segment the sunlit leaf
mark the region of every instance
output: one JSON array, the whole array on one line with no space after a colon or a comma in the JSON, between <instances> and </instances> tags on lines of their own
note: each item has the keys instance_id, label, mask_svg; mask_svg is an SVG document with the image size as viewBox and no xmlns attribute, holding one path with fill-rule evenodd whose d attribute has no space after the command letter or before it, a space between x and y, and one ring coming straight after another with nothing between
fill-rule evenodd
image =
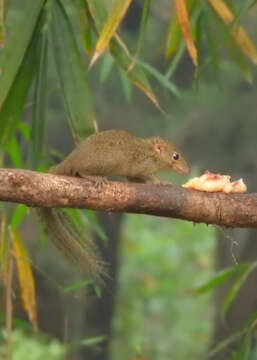
<instances>
[{"instance_id":1,"label":"sunlit leaf","mask_svg":"<svg viewBox=\"0 0 257 360\"><path fill-rule=\"evenodd\" d=\"M227 294L223 303L222 308L222 315L225 316L225 315L229 309L239 292L252 271L257 267L257 262L254 262L254 263L247 265L243 272L241 272L237 275L236 279Z\"/></svg>"},{"instance_id":2,"label":"sunlit leaf","mask_svg":"<svg viewBox=\"0 0 257 360\"><path fill-rule=\"evenodd\" d=\"M254 64L257 64L257 51L256 47L250 39L244 29L240 26L235 26L237 27L232 27L232 32L235 39L242 52L250 58ZM233 13L229 8L226 3L222 0L208 0L212 7L225 24L230 25L232 25L233 21L234 21L235 17Z\"/></svg>"},{"instance_id":3,"label":"sunlit leaf","mask_svg":"<svg viewBox=\"0 0 257 360\"><path fill-rule=\"evenodd\" d=\"M124 17L130 5L132 0L116 0L113 5L109 13L106 21L100 33L92 59L90 65L94 65L93 64L106 49L108 48L110 41L115 33L117 29Z\"/></svg>"},{"instance_id":4,"label":"sunlit leaf","mask_svg":"<svg viewBox=\"0 0 257 360\"><path fill-rule=\"evenodd\" d=\"M11 218L10 224L13 229L17 229L21 224L22 223L24 218L27 213L28 207L22 204L17 204L19 205L16 205L15 209Z\"/></svg>"},{"instance_id":5,"label":"sunlit leaf","mask_svg":"<svg viewBox=\"0 0 257 360\"><path fill-rule=\"evenodd\" d=\"M185 0L174 0L176 11L177 18L180 25L183 36L185 40L188 52L195 66L197 66L198 62L197 57L198 57L197 52L192 35L190 29L190 24L187 9L185 2Z\"/></svg>"},{"instance_id":6,"label":"sunlit leaf","mask_svg":"<svg viewBox=\"0 0 257 360\"><path fill-rule=\"evenodd\" d=\"M76 42L73 28L62 1L57 0L51 3L52 16L51 29L52 42L54 51L54 56L62 94L63 96L69 122L76 138L81 137L85 137L94 132L94 128L93 124L94 118L92 101L90 92L87 81L86 67L78 48Z\"/></svg>"},{"instance_id":7,"label":"sunlit leaf","mask_svg":"<svg viewBox=\"0 0 257 360\"><path fill-rule=\"evenodd\" d=\"M137 62L132 69L129 68L133 60L133 59L125 45L117 35L110 41L110 52L113 57L116 61L119 67L124 70L127 76L133 83L135 85L156 105L156 107L162 111L159 103L157 98L153 92L151 86L145 73L142 67ZM103 3L93 0L88 0L87 2L91 15L94 20L98 32L100 31L104 23L107 16L107 13ZM132 71L128 71L129 69Z\"/></svg>"},{"instance_id":8,"label":"sunlit leaf","mask_svg":"<svg viewBox=\"0 0 257 360\"><path fill-rule=\"evenodd\" d=\"M166 43L165 56L168 57L173 55L176 51L178 48L181 41L181 28L177 17L174 17L170 22L167 34ZM197 0L188 0L186 4L187 4L187 10L189 15L191 14L197 3Z\"/></svg>"},{"instance_id":9,"label":"sunlit leaf","mask_svg":"<svg viewBox=\"0 0 257 360\"><path fill-rule=\"evenodd\" d=\"M169 80L177 68L178 65L183 55L185 50L185 46L184 42L180 42L179 46L166 72L165 77ZM200 6L192 8L191 23L194 29L199 17L202 13L202 7L198 7Z\"/></svg>"},{"instance_id":10,"label":"sunlit leaf","mask_svg":"<svg viewBox=\"0 0 257 360\"><path fill-rule=\"evenodd\" d=\"M8 152L10 157L13 164L16 168L22 168L23 166L23 162L21 157L20 148L20 147L15 137L13 137L6 147L7 152Z\"/></svg>"},{"instance_id":11,"label":"sunlit leaf","mask_svg":"<svg viewBox=\"0 0 257 360\"><path fill-rule=\"evenodd\" d=\"M14 254L16 261L17 269L22 301L24 309L26 312L30 321L33 325L34 329L37 329L37 309L35 289L34 278L32 270L28 253L21 239L16 230L10 228L11 238L12 236L14 250Z\"/></svg>"}]
</instances>

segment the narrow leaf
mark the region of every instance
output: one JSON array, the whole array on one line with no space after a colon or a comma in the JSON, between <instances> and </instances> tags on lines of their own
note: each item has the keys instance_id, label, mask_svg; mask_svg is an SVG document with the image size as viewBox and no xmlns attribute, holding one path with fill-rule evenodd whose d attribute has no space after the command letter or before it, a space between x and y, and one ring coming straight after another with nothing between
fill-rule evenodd
<instances>
[{"instance_id":1,"label":"narrow leaf","mask_svg":"<svg viewBox=\"0 0 257 360\"><path fill-rule=\"evenodd\" d=\"M44 139L44 134L46 117L47 103L47 73L48 51L48 26L46 22L41 30L40 37L38 42L36 78L35 84L34 95L33 107L32 120L32 126L30 147L29 156L29 167L36 169L38 168L40 159L42 155L42 151Z\"/></svg>"},{"instance_id":2,"label":"narrow leaf","mask_svg":"<svg viewBox=\"0 0 257 360\"><path fill-rule=\"evenodd\" d=\"M89 15L85 0L76 0L75 4L76 4L77 9L78 13L78 17L81 34L82 41L85 51L85 52L88 56L93 50L93 44L91 27Z\"/></svg>"},{"instance_id":3,"label":"narrow leaf","mask_svg":"<svg viewBox=\"0 0 257 360\"><path fill-rule=\"evenodd\" d=\"M176 13L181 29L183 36L185 40L188 52L195 66L197 66L198 62L197 57L197 50L195 46L193 38L190 30L190 26L188 14L185 2L185 0L174 0L175 2Z\"/></svg>"},{"instance_id":4,"label":"narrow leaf","mask_svg":"<svg viewBox=\"0 0 257 360\"><path fill-rule=\"evenodd\" d=\"M51 29L51 38L53 46L55 62L62 94L66 108L68 119L75 136L86 137L94 131L93 123L94 119L93 108L91 96L87 81L86 68L82 57L77 46L72 25L64 7L62 2L57 0L51 3L52 16Z\"/></svg>"},{"instance_id":5,"label":"narrow leaf","mask_svg":"<svg viewBox=\"0 0 257 360\"><path fill-rule=\"evenodd\" d=\"M133 0L116 0L113 5L108 15L106 22L101 31L97 42L95 51L90 63L91 67L94 63L99 57L108 47L111 39L115 33L118 27L122 21L132 1Z\"/></svg>"},{"instance_id":6,"label":"narrow leaf","mask_svg":"<svg viewBox=\"0 0 257 360\"><path fill-rule=\"evenodd\" d=\"M251 59L254 64L257 64L257 50L255 46L248 36L244 29L240 26L236 27L232 27L232 32L235 39L235 40L243 53ZM233 23L235 17L233 13L229 8L226 3L222 0L208 0L212 7L220 18L221 18L224 23L228 25Z\"/></svg>"},{"instance_id":7,"label":"narrow leaf","mask_svg":"<svg viewBox=\"0 0 257 360\"><path fill-rule=\"evenodd\" d=\"M13 164L16 168L22 168L23 166L23 162L21 157L20 148L17 141L15 137L12 137L6 148L7 152L8 152L10 157Z\"/></svg>"},{"instance_id":8,"label":"narrow leaf","mask_svg":"<svg viewBox=\"0 0 257 360\"><path fill-rule=\"evenodd\" d=\"M208 359L213 357L213 356L221 351L231 344L239 340L247 331L247 329L244 329L237 332L236 332L232 335L224 340L218 343L208 354Z\"/></svg>"},{"instance_id":9,"label":"narrow leaf","mask_svg":"<svg viewBox=\"0 0 257 360\"><path fill-rule=\"evenodd\" d=\"M162 86L168 90L169 90L171 94L177 96L175 97L181 98L182 96L179 90L176 86L176 85L172 83L169 79L153 67L150 65L142 61L139 61L139 62L145 70L159 81Z\"/></svg>"},{"instance_id":10,"label":"narrow leaf","mask_svg":"<svg viewBox=\"0 0 257 360\"><path fill-rule=\"evenodd\" d=\"M78 341L74 341L71 343L67 345L67 352L72 352L78 348L79 348L82 346L86 347L93 346L97 344L99 344L106 340L108 338L105 336L96 336L98 337L93 337L85 339L82 339Z\"/></svg>"},{"instance_id":11,"label":"narrow leaf","mask_svg":"<svg viewBox=\"0 0 257 360\"><path fill-rule=\"evenodd\" d=\"M250 264L245 267L244 271L239 273L233 285L230 290L227 294L222 306L222 312L221 310L223 317L224 317L235 299L242 287L246 280L250 274L257 266L257 262L253 262L255 263Z\"/></svg>"},{"instance_id":12,"label":"narrow leaf","mask_svg":"<svg viewBox=\"0 0 257 360\"><path fill-rule=\"evenodd\" d=\"M125 97L126 101L129 103L131 99L132 93L132 87L131 83L123 70L121 70L119 71L122 87Z\"/></svg>"},{"instance_id":13,"label":"narrow leaf","mask_svg":"<svg viewBox=\"0 0 257 360\"><path fill-rule=\"evenodd\" d=\"M127 72L131 63L131 55L127 53L119 42L115 39L113 39L110 44L110 51L112 55L115 59L118 64L125 72L128 78L153 102L158 109L162 111L158 100L152 90L151 86L145 73L142 67L138 64L135 65L131 71Z\"/></svg>"},{"instance_id":14,"label":"narrow leaf","mask_svg":"<svg viewBox=\"0 0 257 360\"><path fill-rule=\"evenodd\" d=\"M141 19L140 24L139 32L136 50L133 60L129 67L128 72L134 67L137 59L140 53L141 49L143 45L144 38L146 30L147 23L150 10L151 2L153 0L144 0L143 10Z\"/></svg>"},{"instance_id":15,"label":"narrow leaf","mask_svg":"<svg viewBox=\"0 0 257 360\"><path fill-rule=\"evenodd\" d=\"M181 28L179 24L178 19L179 18L175 17L170 22L167 34L166 43L165 56L168 57L172 56L177 49L178 49L179 45L181 42ZM189 15L191 14L194 9L197 2L196 0L188 0L187 3L187 10Z\"/></svg>"},{"instance_id":16,"label":"narrow leaf","mask_svg":"<svg viewBox=\"0 0 257 360\"><path fill-rule=\"evenodd\" d=\"M108 52L104 57L102 63L100 73L100 82L103 84L107 78L110 73L114 63L113 59Z\"/></svg>"},{"instance_id":17,"label":"narrow leaf","mask_svg":"<svg viewBox=\"0 0 257 360\"><path fill-rule=\"evenodd\" d=\"M124 70L128 78L151 100L160 111L162 111L159 103L157 98L153 92L151 86L145 73L142 67L137 62L131 70L130 67L133 59L125 45L117 35L110 41L110 52L113 57L116 61L117 65L123 70ZM90 13L95 23L97 30L100 31L105 21L107 14L106 10L103 3L93 0L87 0L88 8L89 6Z\"/></svg>"},{"instance_id":18,"label":"narrow leaf","mask_svg":"<svg viewBox=\"0 0 257 360\"><path fill-rule=\"evenodd\" d=\"M85 287L93 284L93 281L91 280L82 280L80 281L72 284L72 285L64 287L63 290L63 291L68 293L71 292L76 292L80 290Z\"/></svg>"},{"instance_id":19,"label":"narrow leaf","mask_svg":"<svg viewBox=\"0 0 257 360\"><path fill-rule=\"evenodd\" d=\"M19 283L21 292L21 297L24 309L26 312L30 321L33 325L34 329L37 329L37 309L35 289L34 279L31 266L29 257L26 249L20 237L17 232L11 228L10 231L13 242L14 252L14 256L15 256L18 274Z\"/></svg>"},{"instance_id":20,"label":"narrow leaf","mask_svg":"<svg viewBox=\"0 0 257 360\"><path fill-rule=\"evenodd\" d=\"M37 48L37 44L40 26L39 17L31 40L17 72L13 76L11 86L8 90L7 96L2 104L2 108L0 110L0 141L4 142L8 141L15 131L20 122L29 90L34 76L36 65L36 54L35 49ZM10 57L14 57L17 55L11 52L16 50L16 45L13 44L13 48L9 51ZM2 82L1 75L0 78L0 93L1 91L1 86L6 86ZM7 46L12 39L8 38ZM0 54L0 64L3 60Z\"/></svg>"},{"instance_id":21,"label":"narrow leaf","mask_svg":"<svg viewBox=\"0 0 257 360\"><path fill-rule=\"evenodd\" d=\"M210 280L204 284L194 289L193 292L196 295L200 295L204 293L208 292L213 289L220 285L229 279L236 274L240 273L244 273L249 269L249 265L247 264L240 264L226 269L219 272Z\"/></svg>"},{"instance_id":22,"label":"narrow leaf","mask_svg":"<svg viewBox=\"0 0 257 360\"><path fill-rule=\"evenodd\" d=\"M25 53L28 47L33 33L37 23L40 12L44 4L44 0L31 1L29 0L23 0L23 9L21 12L19 20L17 24L13 25L9 34L8 35L8 39L5 46L2 50L0 54L0 109L1 109L5 101L13 83L18 72L19 68L22 63Z\"/></svg>"},{"instance_id":23,"label":"narrow leaf","mask_svg":"<svg viewBox=\"0 0 257 360\"><path fill-rule=\"evenodd\" d=\"M13 229L17 229L20 226L24 219L28 209L26 205L20 204L16 205L16 206L11 219L10 224Z\"/></svg>"}]
</instances>

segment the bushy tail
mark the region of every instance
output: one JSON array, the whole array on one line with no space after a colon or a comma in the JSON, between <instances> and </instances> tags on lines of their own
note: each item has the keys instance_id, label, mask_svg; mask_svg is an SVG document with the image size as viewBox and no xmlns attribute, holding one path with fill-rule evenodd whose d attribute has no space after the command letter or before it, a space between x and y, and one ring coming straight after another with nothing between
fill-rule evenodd
<instances>
[{"instance_id":1,"label":"bushy tail","mask_svg":"<svg viewBox=\"0 0 257 360\"><path fill-rule=\"evenodd\" d=\"M102 282L103 277L107 275L107 268L105 263L101 259L98 248L91 238L82 232L73 222L68 215L62 209L38 208L36 210L41 219L45 229L44 229L46 233L55 246L61 251L66 258L81 268L90 276L94 279Z\"/></svg>"}]
</instances>

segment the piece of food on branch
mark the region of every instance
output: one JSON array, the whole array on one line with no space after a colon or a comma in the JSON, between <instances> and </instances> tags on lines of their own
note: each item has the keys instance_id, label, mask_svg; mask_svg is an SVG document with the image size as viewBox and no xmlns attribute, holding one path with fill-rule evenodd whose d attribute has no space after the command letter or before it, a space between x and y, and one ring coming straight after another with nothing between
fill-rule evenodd
<instances>
[{"instance_id":1,"label":"piece of food on branch","mask_svg":"<svg viewBox=\"0 0 257 360\"><path fill-rule=\"evenodd\" d=\"M227 194L234 193L243 193L247 191L247 187L242 179L236 180L238 181L231 182L231 176L228 175L216 174L206 170L204 174L199 177L192 178L189 181L182 185L184 188L201 191L210 192L223 192Z\"/></svg>"}]
</instances>

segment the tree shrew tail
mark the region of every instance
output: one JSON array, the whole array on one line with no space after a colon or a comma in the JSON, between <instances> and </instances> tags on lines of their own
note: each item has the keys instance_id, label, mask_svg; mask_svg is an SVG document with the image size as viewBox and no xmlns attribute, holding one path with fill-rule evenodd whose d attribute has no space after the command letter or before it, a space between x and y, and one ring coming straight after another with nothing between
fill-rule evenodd
<instances>
[{"instance_id":1,"label":"tree shrew tail","mask_svg":"<svg viewBox=\"0 0 257 360\"><path fill-rule=\"evenodd\" d=\"M107 276L107 266L101 258L99 252L99 250L93 240L74 224L72 219L62 209L42 208L38 208L36 209L38 216L39 216L44 227L45 232L51 241L62 254L70 261L81 268L83 270L93 279L103 283L103 278Z\"/></svg>"}]
</instances>

